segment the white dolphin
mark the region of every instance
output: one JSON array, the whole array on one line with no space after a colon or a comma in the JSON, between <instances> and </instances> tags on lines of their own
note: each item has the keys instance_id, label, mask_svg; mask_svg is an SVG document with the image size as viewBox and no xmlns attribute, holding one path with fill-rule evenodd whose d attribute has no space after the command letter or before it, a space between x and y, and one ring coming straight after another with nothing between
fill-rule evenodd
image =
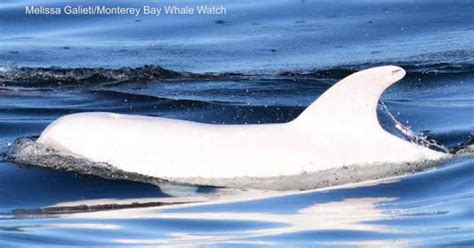
<instances>
[{"instance_id":1,"label":"white dolphin","mask_svg":"<svg viewBox=\"0 0 474 248\"><path fill-rule=\"evenodd\" d=\"M376 112L378 101L384 90L405 76L405 72L402 68L394 66L383 66L357 72L345 78L330 88L293 121L280 124L234 125L217 125L163 118L105 113L83 113L64 116L52 123L41 135L38 142L95 162L104 162L124 171L137 173L149 176L168 179L179 178L210 178L214 179L244 177L270 177L315 172L352 165L369 165L379 163L400 163L427 160L438 160L448 155L401 139L385 131L379 124Z\"/></svg>"}]
</instances>

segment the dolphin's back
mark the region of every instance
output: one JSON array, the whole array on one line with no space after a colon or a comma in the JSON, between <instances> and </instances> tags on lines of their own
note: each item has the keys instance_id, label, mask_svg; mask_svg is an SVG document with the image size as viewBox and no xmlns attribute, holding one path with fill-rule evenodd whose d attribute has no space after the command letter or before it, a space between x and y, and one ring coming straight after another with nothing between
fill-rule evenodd
<instances>
[{"instance_id":1,"label":"dolphin's back","mask_svg":"<svg viewBox=\"0 0 474 248\"><path fill-rule=\"evenodd\" d=\"M134 116L105 113L82 113L63 117L52 123L42 134L38 142L96 162L105 162L122 170L162 178L221 178L244 177L266 177L314 172L350 165L359 165L379 163L393 163L442 158L444 154L402 140L388 133L381 128L377 120L376 109L379 98L385 89L403 77L405 73L403 69L393 66L385 66L365 70L351 75L337 83L321 96L293 121L285 124L237 125L215 125L153 117Z\"/></svg>"}]
</instances>

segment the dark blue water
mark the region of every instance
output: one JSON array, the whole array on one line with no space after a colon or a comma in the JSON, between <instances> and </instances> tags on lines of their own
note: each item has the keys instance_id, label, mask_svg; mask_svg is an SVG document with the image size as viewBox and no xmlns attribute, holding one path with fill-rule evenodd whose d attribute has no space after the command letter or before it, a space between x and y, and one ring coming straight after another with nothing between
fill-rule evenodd
<instances>
[{"instance_id":1,"label":"dark blue water","mask_svg":"<svg viewBox=\"0 0 474 248\"><path fill-rule=\"evenodd\" d=\"M346 1L332 2L310 1L175 1L177 5L215 4L227 7L228 15L220 16L25 16L23 7L36 1L6 1L0 3L0 151L0 246L96 245L101 246L124 245L295 246L335 245L346 246L474 246L474 160L470 157L461 157L444 162L432 170L376 183L322 191L294 193L262 199L169 207L132 208L60 215L38 214L37 209L71 202L78 206L92 202L153 201L170 198L156 186L132 182L110 180L8 162L5 158L19 138L38 136L49 123L65 114L89 111L102 111L160 116L210 123L270 123L291 121L308 105L338 80L358 70L381 64L394 64L404 67L408 73L404 80L390 88L382 97L389 110L402 123L453 151L472 141L474 129L474 4L470 1ZM170 1L100 1L109 6L167 5ZM42 1L46 6L91 5L94 1ZM387 114L380 110L379 119L384 128L399 136ZM253 192L238 192L238 199L249 197ZM212 195L212 190L200 189L200 196Z\"/></svg>"}]
</instances>

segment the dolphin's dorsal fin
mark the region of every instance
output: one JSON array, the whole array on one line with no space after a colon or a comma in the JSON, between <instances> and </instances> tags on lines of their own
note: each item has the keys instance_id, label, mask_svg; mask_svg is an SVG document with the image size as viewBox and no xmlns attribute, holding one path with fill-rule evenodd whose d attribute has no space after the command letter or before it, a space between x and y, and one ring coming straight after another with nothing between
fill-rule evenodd
<instances>
[{"instance_id":1,"label":"dolphin's dorsal fin","mask_svg":"<svg viewBox=\"0 0 474 248\"><path fill-rule=\"evenodd\" d=\"M380 97L386 88L403 78L406 73L402 68L395 66L382 66L354 73L341 80L334 85L323 94L297 117L293 122L298 125L312 127L334 129L334 125L341 125L347 127L354 127L358 130L369 128L380 128L376 112L377 105ZM328 128L330 123L332 128Z\"/></svg>"}]
</instances>

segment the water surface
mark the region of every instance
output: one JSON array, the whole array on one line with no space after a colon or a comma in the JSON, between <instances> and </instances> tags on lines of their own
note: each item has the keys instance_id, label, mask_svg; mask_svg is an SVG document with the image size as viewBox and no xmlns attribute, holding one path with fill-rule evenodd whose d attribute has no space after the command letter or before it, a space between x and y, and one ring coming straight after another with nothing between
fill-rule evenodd
<instances>
[{"instance_id":1,"label":"water surface","mask_svg":"<svg viewBox=\"0 0 474 248\"><path fill-rule=\"evenodd\" d=\"M408 73L405 79L384 92L382 99L396 119L420 135L424 135L453 151L471 143L474 130L474 15L474 4L469 1L287 1L255 2L249 1L175 1L177 5L217 4L227 6L228 14L224 16L107 16L24 16L24 6L36 1L3 1L0 5L0 138L2 158L10 152L16 139L38 136L47 125L62 115L90 111L100 111L157 116L220 124L270 123L291 121L335 82L355 71L377 65L394 64L404 67ZM473 158L460 157L443 163L432 170L369 184L318 191L292 193L260 199L247 199L253 192L239 192L237 201L114 210L55 215L25 214L25 210L32 210L69 203L74 205L119 202L153 201L170 198L156 186L126 181L116 181L0 161L0 242L2 246L75 245L177 245L256 246L279 245L309 246L322 245L357 246L369 245L378 246L472 246L474 227ZM379 120L384 128L403 138L385 112L379 110ZM88 5L93 1L43 1L47 6ZM122 6L143 6L150 1L119 1ZM201 188L195 197L206 197L215 194L214 190ZM118 1L102 1L108 6L116 5ZM155 1L155 5L167 5L169 1Z\"/></svg>"}]
</instances>

